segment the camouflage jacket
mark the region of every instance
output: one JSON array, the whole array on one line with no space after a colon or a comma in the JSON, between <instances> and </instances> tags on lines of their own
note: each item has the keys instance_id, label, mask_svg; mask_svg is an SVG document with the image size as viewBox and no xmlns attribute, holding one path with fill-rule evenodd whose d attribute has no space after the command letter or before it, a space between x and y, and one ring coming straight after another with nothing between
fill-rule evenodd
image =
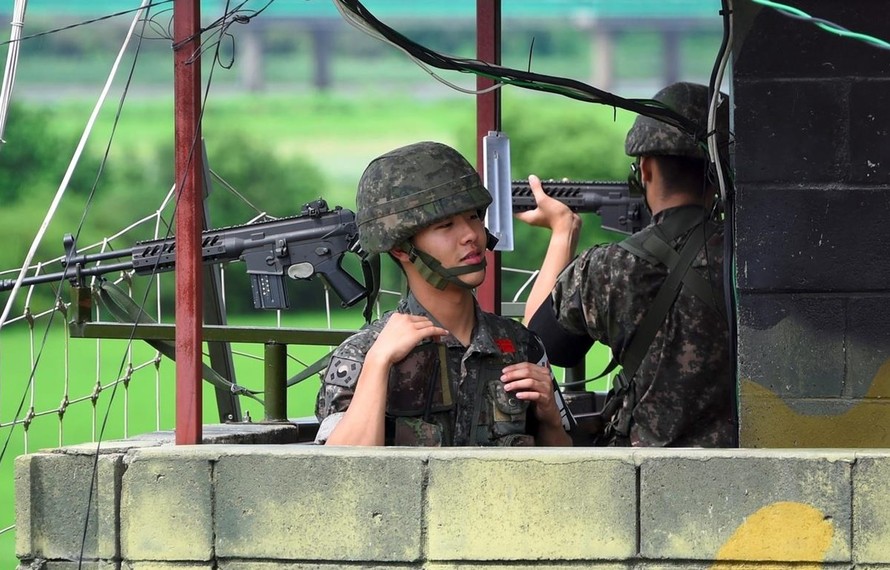
<instances>
[{"instance_id":1,"label":"camouflage jacket","mask_svg":"<svg viewBox=\"0 0 890 570\"><path fill-rule=\"evenodd\" d=\"M630 444L637 446L692 446L723 447L736 445L735 385L730 362L727 320L683 287L649 348L635 376L636 404L631 415ZM664 264L647 262L614 243L585 250L562 272L552 293L553 309L560 326L573 335L585 335L610 347L618 362L622 362L631 337L669 273ZM702 248L690 267L708 281L715 296L723 295L723 232L721 227ZM652 221L657 225L687 206L660 211ZM689 231L670 244L678 251L690 236ZM652 232L652 224L640 232Z\"/></svg>"},{"instance_id":2,"label":"camouflage jacket","mask_svg":"<svg viewBox=\"0 0 890 570\"><path fill-rule=\"evenodd\" d=\"M441 343L423 343L390 370L385 423L385 445L446 446L534 446L535 418L526 401L519 400L505 392L500 378L503 367L509 364L526 361L548 365L541 341L517 321L482 311L476 304L476 324L469 347L465 347L453 336L444 337ZM335 351L323 377L316 404L316 415L321 423L316 443L324 443L350 404L365 355L390 317L390 312L344 341ZM398 312L431 317L411 294L396 307Z\"/></svg>"}]
</instances>

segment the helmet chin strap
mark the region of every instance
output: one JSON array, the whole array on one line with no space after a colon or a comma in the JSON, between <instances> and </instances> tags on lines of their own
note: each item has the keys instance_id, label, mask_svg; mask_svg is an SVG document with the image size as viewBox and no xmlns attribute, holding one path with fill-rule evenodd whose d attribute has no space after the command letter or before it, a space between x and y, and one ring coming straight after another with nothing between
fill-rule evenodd
<instances>
[{"instance_id":1,"label":"helmet chin strap","mask_svg":"<svg viewBox=\"0 0 890 570\"><path fill-rule=\"evenodd\" d=\"M423 278L437 289L442 290L450 283L465 289L472 289L476 288L458 278L462 275L477 272L486 268L487 260L483 257L479 263L458 267L448 268L443 267L441 263L430 255L418 249L411 242L405 242L401 248L409 255L409 259Z\"/></svg>"}]
</instances>

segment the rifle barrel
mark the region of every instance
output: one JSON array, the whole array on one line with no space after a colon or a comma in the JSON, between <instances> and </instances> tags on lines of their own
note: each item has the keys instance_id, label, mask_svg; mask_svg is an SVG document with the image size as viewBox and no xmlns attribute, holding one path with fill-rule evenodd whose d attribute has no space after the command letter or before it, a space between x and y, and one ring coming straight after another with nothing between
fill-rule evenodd
<instances>
[{"instance_id":1,"label":"rifle barrel","mask_svg":"<svg viewBox=\"0 0 890 570\"><path fill-rule=\"evenodd\" d=\"M22 281L22 286L28 286L32 285L56 282L60 283L64 280L69 280L81 277L87 277L106 274L117 271L126 271L132 269L133 265L131 261L127 261L110 264L88 267L73 265L68 265L64 271L26 277ZM17 279L4 279L0 281L0 292L9 291L13 289Z\"/></svg>"}]
</instances>

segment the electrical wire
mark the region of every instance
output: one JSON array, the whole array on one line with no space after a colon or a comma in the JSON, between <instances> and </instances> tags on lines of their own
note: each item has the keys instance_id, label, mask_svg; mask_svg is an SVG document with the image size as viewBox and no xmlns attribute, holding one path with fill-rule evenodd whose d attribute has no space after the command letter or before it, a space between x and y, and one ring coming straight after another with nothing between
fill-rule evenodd
<instances>
[{"instance_id":1,"label":"electrical wire","mask_svg":"<svg viewBox=\"0 0 890 570\"><path fill-rule=\"evenodd\" d=\"M862 33L854 32L842 26L827 20L814 17L804 11L792 6L768 0L751 0L756 3L771 8L788 17L801 20L808 21L827 32L840 36L861 41L874 47L881 49L890 50L890 43L881 39Z\"/></svg>"},{"instance_id":2,"label":"electrical wire","mask_svg":"<svg viewBox=\"0 0 890 570\"><path fill-rule=\"evenodd\" d=\"M37 38L53 34L91 24L140 11L144 8L141 6L137 8L113 13L61 27L48 30L19 38L15 42L20 42ZM145 5L146 8L172 3L175 0L156 0ZM13 43L13 39L5 42L0 42L0 46Z\"/></svg>"},{"instance_id":3,"label":"electrical wire","mask_svg":"<svg viewBox=\"0 0 890 570\"><path fill-rule=\"evenodd\" d=\"M723 291L728 333L728 348L732 382L737 382L738 372L737 339L737 306L735 290L734 220L734 185L729 174L729 167L722 162L726 155L719 146L717 118L718 110L722 102L721 87L724 73L732 50L734 21L732 0L721 0L724 34L711 75L709 85L710 102L708 115L707 138L709 157L714 166L723 210ZM737 386L733 388L733 406L737 423L738 405ZM736 422L736 438L738 438L738 426ZM729 139L726 144L732 144Z\"/></svg>"},{"instance_id":4,"label":"electrical wire","mask_svg":"<svg viewBox=\"0 0 890 570\"><path fill-rule=\"evenodd\" d=\"M504 67L473 59L450 57L433 51L413 41L381 22L357 0L334 0L336 6L347 22L365 33L392 45L404 52L419 65L471 74L492 80L497 88L502 85L511 85L526 89L554 93L578 100L620 108L664 122L694 136L702 137L702 133L697 133L693 122L658 101L650 99L627 99L596 88L580 81ZM466 91L473 94L479 91Z\"/></svg>"},{"instance_id":5,"label":"electrical wire","mask_svg":"<svg viewBox=\"0 0 890 570\"><path fill-rule=\"evenodd\" d=\"M721 88L724 74L731 54L733 39L733 29L732 6L731 0L722 0L722 13L724 25L724 33L709 83L709 92L710 98L707 119L707 150L711 161L715 166L716 175L721 198L725 202L727 195L727 178L722 161L723 151L720 147L717 120L718 108L724 103Z\"/></svg>"},{"instance_id":6,"label":"electrical wire","mask_svg":"<svg viewBox=\"0 0 890 570\"><path fill-rule=\"evenodd\" d=\"M11 31L6 63L0 96L0 145L5 144L4 134L15 80L19 55L19 40L22 34L27 4L27 0L15 0L11 25Z\"/></svg>"},{"instance_id":7,"label":"electrical wire","mask_svg":"<svg viewBox=\"0 0 890 570\"><path fill-rule=\"evenodd\" d=\"M115 77L120 63L133 35L133 31L140 18L138 13L132 23L124 43L119 51L97 102L89 118L78 145L42 223L37 232L7 301L0 319L0 331L6 321L26 272L27 268L31 263L64 194L80 158ZM143 0L143 4L147 4L149 0Z\"/></svg>"}]
</instances>

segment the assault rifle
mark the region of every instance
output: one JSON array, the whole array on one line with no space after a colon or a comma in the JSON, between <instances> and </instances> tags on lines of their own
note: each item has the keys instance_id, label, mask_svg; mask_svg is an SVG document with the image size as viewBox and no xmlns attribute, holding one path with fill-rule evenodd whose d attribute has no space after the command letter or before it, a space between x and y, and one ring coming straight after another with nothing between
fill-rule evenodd
<instances>
[{"instance_id":1,"label":"assault rifle","mask_svg":"<svg viewBox=\"0 0 890 570\"><path fill-rule=\"evenodd\" d=\"M602 228L626 234L633 234L648 225L651 218L643 203L643 198L639 196L632 196L627 183L606 181L589 181L545 180L541 182L545 193L565 204L575 212L591 212L602 216ZM514 212L526 211L537 207L528 180L513 180L512 185L512 207Z\"/></svg>"},{"instance_id":2,"label":"assault rifle","mask_svg":"<svg viewBox=\"0 0 890 570\"><path fill-rule=\"evenodd\" d=\"M309 279L318 274L330 285L345 306L351 306L367 296L369 291L340 266L345 252L352 251L360 255L354 212L337 206L332 211L322 198L304 205L299 216L210 230L202 232L201 256L205 264L242 260L250 277L254 308L271 309L287 308L289 304L284 279L285 275L294 279ZM171 238L137 242L133 248L92 254L78 254L73 236L67 233L63 240L65 255L62 261L63 271L24 278L22 285L56 282L66 279L81 286L85 277L101 275L117 271L131 271L142 276L175 269L175 238ZM15 279L0 280L0 291L12 290ZM88 266L102 261L130 257L128 261Z\"/></svg>"}]
</instances>

